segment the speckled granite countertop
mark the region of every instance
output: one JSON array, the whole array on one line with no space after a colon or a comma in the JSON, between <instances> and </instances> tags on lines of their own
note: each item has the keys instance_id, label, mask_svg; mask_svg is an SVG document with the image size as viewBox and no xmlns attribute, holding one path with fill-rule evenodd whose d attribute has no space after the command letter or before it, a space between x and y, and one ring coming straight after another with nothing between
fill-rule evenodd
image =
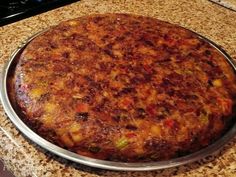
<instances>
[{"instance_id":1,"label":"speckled granite countertop","mask_svg":"<svg viewBox=\"0 0 236 177\"><path fill-rule=\"evenodd\" d=\"M0 27L0 61L1 71L5 61L7 61L11 53L24 41L32 35L50 26L55 25L62 21L84 15L95 13L116 12L131 13L154 17L166 21L183 26L197 32L222 46L232 58L236 60L236 12L231 11L205 0L170 0L166 1L160 0L108 0L104 1L96 0L82 0L82 1L51 11L5 26ZM21 134L10 121L4 113L2 106L0 106L0 157L4 162L7 168L11 170L17 176L51 176L59 177L62 176L123 176L228 176L226 177L235 176L236 172L236 137L230 142L220 151L200 161L192 163L187 165L169 169L149 172L116 172L96 169L73 163L53 155L33 143Z\"/></svg>"}]
</instances>

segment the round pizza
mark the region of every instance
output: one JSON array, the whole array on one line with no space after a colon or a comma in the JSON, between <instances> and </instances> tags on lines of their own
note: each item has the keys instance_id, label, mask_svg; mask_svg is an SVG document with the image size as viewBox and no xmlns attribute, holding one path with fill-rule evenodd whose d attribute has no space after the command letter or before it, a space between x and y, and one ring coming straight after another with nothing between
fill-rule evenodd
<instances>
[{"instance_id":1,"label":"round pizza","mask_svg":"<svg viewBox=\"0 0 236 177\"><path fill-rule=\"evenodd\" d=\"M236 88L236 78L233 70L223 54L206 41L193 32L181 27L153 18L127 14L101 14L81 17L60 23L34 38L25 48L20 56L14 73L13 86L14 99L22 114L25 122L42 137L64 148L84 156L106 160L128 162L153 161L168 160L195 152L207 146L222 136L232 122L235 108Z\"/></svg>"}]
</instances>

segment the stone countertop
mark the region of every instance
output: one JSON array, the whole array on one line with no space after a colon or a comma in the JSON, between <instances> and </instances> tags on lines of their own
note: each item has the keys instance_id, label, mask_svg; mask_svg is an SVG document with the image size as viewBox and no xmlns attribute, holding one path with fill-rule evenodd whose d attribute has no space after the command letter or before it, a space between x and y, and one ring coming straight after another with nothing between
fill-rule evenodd
<instances>
[{"instance_id":1,"label":"stone countertop","mask_svg":"<svg viewBox=\"0 0 236 177\"><path fill-rule=\"evenodd\" d=\"M12 52L23 42L32 35L50 26L55 25L62 21L81 16L96 13L119 12L126 13L130 13L153 17L176 24L177 24L192 30L210 39L222 47L232 58L236 60L236 12L229 10L205 0L170 0L166 1L160 0L107 0L103 1L97 0L84 0L38 15L1 27L0 28L0 65L2 70L3 65L9 58ZM6 167L12 171L17 176L32 176L39 177L44 176L48 177L73 176L129 176L219 176L226 176L228 177L236 175L236 137L223 147L223 149L204 159L187 165L168 169L148 172L118 172L96 169L73 163L59 157L55 156L38 146L22 135L6 116L1 105L0 107L0 157L4 162Z\"/></svg>"}]
</instances>

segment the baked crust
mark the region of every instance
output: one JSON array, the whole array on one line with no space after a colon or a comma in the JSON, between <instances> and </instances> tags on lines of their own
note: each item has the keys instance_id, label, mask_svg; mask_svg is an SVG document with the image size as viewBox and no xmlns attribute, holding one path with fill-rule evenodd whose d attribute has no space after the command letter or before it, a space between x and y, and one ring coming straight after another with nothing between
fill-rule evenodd
<instances>
[{"instance_id":1,"label":"baked crust","mask_svg":"<svg viewBox=\"0 0 236 177\"><path fill-rule=\"evenodd\" d=\"M82 17L61 23L33 39L26 47L20 57L14 74L14 91L17 104L23 112L25 122L39 134L49 141L79 154L99 159L132 162L166 160L196 151L208 145L220 137L227 128L231 120L235 103L236 80L233 70L225 60L224 56L204 40L200 39L196 34L181 27L152 18L125 14L106 14Z\"/></svg>"}]
</instances>

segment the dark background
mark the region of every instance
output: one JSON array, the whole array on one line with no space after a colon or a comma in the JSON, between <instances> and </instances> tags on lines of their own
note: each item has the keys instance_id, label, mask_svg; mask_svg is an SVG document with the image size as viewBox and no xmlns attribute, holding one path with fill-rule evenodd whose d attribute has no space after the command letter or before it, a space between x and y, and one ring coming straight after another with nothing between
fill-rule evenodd
<instances>
[{"instance_id":1,"label":"dark background","mask_svg":"<svg viewBox=\"0 0 236 177\"><path fill-rule=\"evenodd\" d=\"M25 18L44 12L58 7L63 6L70 3L78 1L79 0L0 0L0 26L6 25L6 24L14 22L19 20Z\"/></svg>"},{"instance_id":2,"label":"dark background","mask_svg":"<svg viewBox=\"0 0 236 177\"><path fill-rule=\"evenodd\" d=\"M4 166L2 161L0 159L0 177L15 177L8 171L7 171L6 167L4 170Z\"/></svg>"}]
</instances>

